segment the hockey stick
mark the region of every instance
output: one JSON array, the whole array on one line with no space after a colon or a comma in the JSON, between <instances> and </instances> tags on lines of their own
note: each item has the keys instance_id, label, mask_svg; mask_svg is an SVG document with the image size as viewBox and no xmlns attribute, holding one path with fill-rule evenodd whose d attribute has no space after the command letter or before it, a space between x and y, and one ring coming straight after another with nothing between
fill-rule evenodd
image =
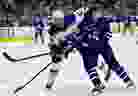
<instances>
[{"instance_id":1,"label":"hockey stick","mask_svg":"<svg viewBox=\"0 0 138 96\"><path fill-rule=\"evenodd\" d=\"M111 76L112 71L111 73L112 68L110 67L112 67L111 64L108 64L108 68L107 73L104 78L105 81L108 82Z\"/></svg>"},{"instance_id":2,"label":"hockey stick","mask_svg":"<svg viewBox=\"0 0 138 96\"><path fill-rule=\"evenodd\" d=\"M111 64L108 64L108 70L107 68L106 73L104 79L107 83L108 82L111 76ZM105 64L102 60L102 65L98 67L98 69L103 70L105 66Z\"/></svg>"},{"instance_id":3,"label":"hockey stick","mask_svg":"<svg viewBox=\"0 0 138 96\"><path fill-rule=\"evenodd\" d=\"M18 59L16 59L12 57L9 55L7 54L9 53L4 52L2 53L5 58L12 62L17 62L30 59L42 56L49 55L51 53L44 53L36 55L31 56Z\"/></svg>"},{"instance_id":4,"label":"hockey stick","mask_svg":"<svg viewBox=\"0 0 138 96\"><path fill-rule=\"evenodd\" d=\"M30 80L25 84L16 88L14 91L14 95L15 94L24 88L30 83L32 82L30 81L33 81L38 75L49 67L53 62L49 62L51 63L47 63L49 64L47 65L42 69Z\"/></svg>"}]
</instances>

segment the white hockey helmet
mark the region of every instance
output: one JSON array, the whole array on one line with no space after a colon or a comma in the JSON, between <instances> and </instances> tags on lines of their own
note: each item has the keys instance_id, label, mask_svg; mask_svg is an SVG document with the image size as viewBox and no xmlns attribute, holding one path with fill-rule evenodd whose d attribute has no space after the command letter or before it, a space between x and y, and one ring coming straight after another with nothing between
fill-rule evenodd
<instances>
[{"instance_id":1,"label":"white hockey helmet","mask_svg":"<svg viewBox=\"0 0 138 96\"><path fill-rule=\"evenodd\" d=\"M64 23L64 11L61 9L55 9L57 10L53 10L52 13L53 22L59 26L63 25L62 26L65 24Z\"/></svg>"},{"instance_id":2,"label":"white hockey helmet","mask_svg":"<svg viewBox=\"0 0 138 96\"><path fill-rule=\"evenodd\" d=\"M53 10L52 15L53 18L64 18L64 11L59 9L55 9L57 10Z\"/></svg>"}]
</instances>

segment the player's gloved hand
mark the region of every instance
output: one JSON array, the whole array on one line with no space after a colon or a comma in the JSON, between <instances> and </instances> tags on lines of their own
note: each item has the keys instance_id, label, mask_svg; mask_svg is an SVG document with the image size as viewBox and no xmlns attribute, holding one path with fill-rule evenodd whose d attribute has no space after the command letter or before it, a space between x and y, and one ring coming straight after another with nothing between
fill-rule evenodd
<instances>
[{"instance_id":1,"label":"player's gloved hand","mask_svg":"<svg viewBox=\"0 0 138 96\"><path fill-rule=\"evenodd\" d=\"M75 54L76 54L77 50L76 48L73 48L72 53Z\"/></svg>"},{"instance_id":2,"label":"player's gloved hand","mask_svg":"<svg viewBox=\"0 0 138 96\"><path fill-rule=\"evenodd\" d=\"M68 58L70 52L72 52L72 48L70 48L66 50L65 54L65 58Z\"/></svg>"},{"instance_id":3,"label":"player's gloved hand","mask_svg":"<svg viewBox=\"0 0 138 96\"><path fill-rule=\"evenodd\" d=\"M74 53L75 54L77 50L74 48L68 48L65 53L65 58L69 58L68 57L70 53Z\"/></svg>"}]
</instances>

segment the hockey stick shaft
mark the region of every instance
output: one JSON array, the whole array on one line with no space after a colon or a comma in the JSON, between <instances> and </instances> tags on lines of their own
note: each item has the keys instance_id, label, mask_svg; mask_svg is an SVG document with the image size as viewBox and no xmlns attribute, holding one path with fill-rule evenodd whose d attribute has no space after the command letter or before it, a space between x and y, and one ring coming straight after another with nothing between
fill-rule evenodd
<instances>
[{"instance_id":1,"label":"hockey stick shaft","mask_svg":"<svg viewBox=\"0 0 138 96\"><path fill-rule=\"evenodd\" d=\"M49 64L47 65L42 69L30 80L25 84L24 85L17 88L16 89L15 91L14 89L14 94L15 94L24 88L34 80L38 75L49 67L53 62L49 62L51 63L47 63Z\"/></svg>"},{"instance_id":2,"label":"hockey stick shaft","mask_svg":"<svg viewBox=\"0 0 138 96\"><path fill-rule=\"evenodd\" d=\"M107 73L104 79L107 83L108 82L110 77L111 77L111 72L112 68L111 64L108 64L108 68Z\"/></svg>"},{"instance_id":3,"label":"hockey stick shaft","mask_svg":"<svg viewBox=\"0 0 138 96\"><path fill-rule=\"evenodd\" d=\"M22 58L18 59L12 58L12 57L7 54L9 53L4 52L2 53L5 58L12 62L17 62L30 59L39 57L43 56L51 54L49 53L44 53L32 56Z\"/></svg>"}]
</instances>

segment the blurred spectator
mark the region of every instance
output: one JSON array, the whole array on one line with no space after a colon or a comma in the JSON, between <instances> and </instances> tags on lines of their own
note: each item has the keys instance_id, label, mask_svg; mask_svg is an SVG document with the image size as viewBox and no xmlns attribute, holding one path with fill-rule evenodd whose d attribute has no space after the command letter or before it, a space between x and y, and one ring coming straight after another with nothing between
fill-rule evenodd
<instances>
[{"instance_id":1,"label":"blurred spectator","mask_svg":"<svg viewBox=\"0 0 138 96\"><path fill-rule=\"evenodd\" d=\"M19 24L21 25L25 25L30 23L32 21L29 21L32 16L38 15L45 16L49 16L51 12L54 8L64 9L65 14L68 15L72 14L72 10L73 11L83 6L91 7L95 7L99 4L101 8L102 7L106 5L111 5L107 7L109 8L104 8L103 10L105 15L109 15L112 16L117 15L115 16L122 15L136 15L136 0L101 0L0 0L0 18L1 22L0 23L4 23L0 25L3 26L5 26L8 22L8 25L11 25L13 21L14 22L18 20L23 24ZM100 3L100 5L99 2L105 2L104 3ZM96 1L100 1L98 2L94 2ZM113 7L111 6L113 3ZM112 4L110 3L113 2ZM119 2L116 2L117 1ZM123 3L124 2L126 3Z\"/></svg>"}]
</instances>

